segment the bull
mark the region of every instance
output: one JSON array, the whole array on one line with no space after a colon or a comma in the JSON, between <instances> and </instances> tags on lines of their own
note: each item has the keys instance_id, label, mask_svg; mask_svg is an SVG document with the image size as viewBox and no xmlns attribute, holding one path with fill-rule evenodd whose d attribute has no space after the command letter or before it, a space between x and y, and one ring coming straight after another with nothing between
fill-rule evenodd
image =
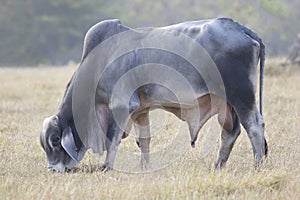
<instances>
[{"instance_id":1,"label":"bull","mask_svg":"<svg viewBox=\"0 0 300 200\"><path fill-rule=\"evenodd\" d=\"M216 170L224 167L235 142L241 131L241 125L245 128L251 143L253 150L255 166L260 166L263 160L263 156L267 154L268 148L264 133L264 121L262 115L262 105L263 75L265 55L265 47L258 35L248 28L228 18L218 18L209 20L193 21L157 28L133 29L125 26L118 20L105 20L93 26L87 33L85 37L82 58L78 67L68 84L58 112L44 121L40 137L40 142L47 155L48 169L52 171L64 172L68 169L76 167L83 157L87 149L91 148L95 152L101 154L107 150L106 160L101 169L108 170L113 168L117 150L122 138L126 138L133 124L136 134L136 140L141 152L141 159L142 167L146 167L149 163L149 148L150 142L149 111L153 109L160 108L172 113L188 124L189 132L192 146L194 146L201 128L213 115L218 115L218 121L222 128L221 135L221 142L217 159L215 165ZM260 75L259 94L260 112L256 104L256 86L258 74L258 63L260 63ZM124 46L124 43L131 45L128 51ZM98 78L96 82L92 77L95 73ZM91 109L95 114L91 115L83 113L90 113ZM172 45L172 51L166 51L170 49L168 45ZM157 43L154 49L151 43ZM96 125L90 122L96 120ZM116 54L119 50L123 54ZM125 82L119 81L124 78ZM89 79L94 80L89 83ZM192 93L187 92L192 89Z\"/></svg>"}]
</instances>

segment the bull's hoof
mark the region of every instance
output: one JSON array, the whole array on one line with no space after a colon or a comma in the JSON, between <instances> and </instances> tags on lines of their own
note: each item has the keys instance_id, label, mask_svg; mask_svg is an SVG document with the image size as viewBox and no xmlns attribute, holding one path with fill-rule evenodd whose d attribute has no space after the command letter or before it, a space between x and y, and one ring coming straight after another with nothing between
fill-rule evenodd
<instances>
[{"instance_id":1,"label":"bull's hoof","mask_svg":"<svg viewBox=\"0 0 300 200\"><path fill-rule=\"evenodd\" d=\"M217 162L215 164L215 171L219 171L225 168L226 167L226 163L227 159L226 161L220 158L218 158Z\"/></svg>"},{"instance_id":2,"label":"bull's hoof","mask_svg":"<svg viewBox=\"0 0 300 200\"><path fill-rule=\"evenodd\" d=\"M217 161L215 164L214 172L215 170L216 172L221 170L225 168L226 166L226 162L222 161Z\"/></svg>"},{"instance_id":3,"label":"bull's hoof","mask_svg":"<svg viewBox=\"0 0 300 200\"><path fill-rule=\"evenodd\" d=\"M255 171L259 172L260 170L261 172L262 166L262 161L258 161L260 162L255 162L254 167Z\"/></svg>"},{"instance_id":4,"label":"bull's hoof","mask_svg":"<svg viewBox=\"0 0 300 200\"><path fill-rule=\"evenodd\" d=\"M145 159L141 159L141 163L140 161L141 165L141 170L144 171L148 170L149 168L149 161L148 163Z\"/></svg>"},{"instance_id":5,"label":"bull's hoof","mask_svg":"<svg viewBox=\"0 0 300 200\"><path fill-rule=\"evenodd\" d=\"M113 170L113 168L108 166L105 164L103 165L98 169L104 173L108 172L109 171Z\"/></svg>"}]
</instances>

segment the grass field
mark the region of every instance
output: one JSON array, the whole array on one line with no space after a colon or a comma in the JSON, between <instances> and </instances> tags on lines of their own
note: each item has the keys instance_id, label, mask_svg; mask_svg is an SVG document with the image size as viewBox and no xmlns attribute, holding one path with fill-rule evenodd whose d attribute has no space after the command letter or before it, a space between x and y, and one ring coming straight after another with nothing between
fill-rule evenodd
<instances>
[{"instance_id":1,"label":"grass field","mask_svg":"<svg viewBox=\"0 0 300 200\"><path fill-rule=\"evenodd\" d=\"M190 148L188 142L184 142L180 148L185 149L182 156L170 165L160 170L149 173L128 173L117 171L112 171L105 173L95 170L103 161L104 156L100 157L88 151L78 169L70 173L61 174L47 172L47 164L46 157L39 143L39 135L44 118L54 114L57 110L63 94L65 86L74 70L74 66L54 68L50 67L28 68L0 68L0 199L136 199L295 199L300 199L300 67L293 66L283 69L276 66L277 61L268 61L266 68L264 102L264 116L266 124L266 137L268 141L270 151L269 156L265 161L262 169L258 172L253 169L253 158L251 146L244 129L238 139L225 169L217 173L213 173L213 165L216 158L220 134L220 129L214 117L201 131L195 149ZM173 140L175 133L184 132L188 140L187 128L171 115L155 111L151 114L154 133L151 149L159 152L168 142ZM120 150L139 153L132 136L122 141ZM118 156L117 164L132 164L133 169L137 165L133 162ZM161 159L157 158L152 160L153 165Z\"/></svg>"}]
</instances>

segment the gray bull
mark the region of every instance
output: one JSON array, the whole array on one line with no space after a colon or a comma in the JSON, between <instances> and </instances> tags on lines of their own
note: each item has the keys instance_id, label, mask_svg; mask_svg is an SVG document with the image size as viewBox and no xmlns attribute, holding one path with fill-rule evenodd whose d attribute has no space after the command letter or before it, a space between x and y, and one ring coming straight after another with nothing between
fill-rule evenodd
<instances>
[{"instance_id":1,"label":"gray bull","mask_svg":"<svg viewBox=\"0 0 300 200\"><path fill-rule=\"evenodd\" d=\"M83 157L86 149L92 148L94 152L101 154L107 150L106 161L102 169L105 170L113 168L116 152L122 138L127 136L133 123L137 137L137 143L141 151L141 166L146 167L149 162L149 150L150 138L149 115L149 109L162 108L172 113L188 124L192 147L197 139L197 135L204 123L214 115L218 113L218 120L222 128L219 153L215 166L218 170L225 165L234 144L241 131L240 123L245 129L252 144L256 167L262 163L263 155L267 155L268 148L264 135L264 122L262 116L262 96L265 47L261 40L254 32L230 19L220 18L216 19L188 22L160 28L147 28L142 30L132 29L122 25L119 20L106 20L95 25L87 33L85 39L82 59L79 67L68 84L61 104L57 114L45 119L40 137L41 144L47 155L49 170L63 172L67 169L75 167ZM257 75L257 66L260 59L260 112L258 111L255 98ZM98 67L103 69L95 87L81 86L96 74ZM92 108L96 114L91 117L85 117L84 113L86 109L84 102L93 102ZM115 52L122 48L123 43L130 44L131 50L114 57ZM187 37L202 48L198 49L194 44L187 46L185 42ZM83 109L78 109L74 102L79 102L83 95ZM196 58L191 61L178 54L178 52ZM149 39L161 47L157 48L150 48ZM127 77L127 82L119 81L127 74L133 71L133 75ZM164 49L169 43L173 45L173 52ZM89 125L93 118L97 119L97 125ZM168 40L166 35L175 38L175 41ZM104 50L100 46L110 41ZM127 37L121 34L128 32L131 36ZM89 74L87 69L93 69ZM85 94L84 91L93 91ZM184 39L178 38L185 35ZM200 68L195 66L200 63ZM80 78L85 80L80 83ZM189 94L188 90L194 91ZM143 66L141 71L139 66ZM181 75L177 77L176 73Z\"/></svg>"}]
</instances>

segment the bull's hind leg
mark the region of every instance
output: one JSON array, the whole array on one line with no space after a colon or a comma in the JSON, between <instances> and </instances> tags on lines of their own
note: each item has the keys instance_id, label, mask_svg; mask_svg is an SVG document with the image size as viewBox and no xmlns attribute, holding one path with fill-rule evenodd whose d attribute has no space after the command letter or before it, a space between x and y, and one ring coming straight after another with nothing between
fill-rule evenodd
<instances>
[{"instance_id":1,"label":"bull's hind leg","mask_svg":"<svg viewBox=\"0 0 300 200\"><path fill-rule=\"evenodd\" d=\"M143 169L147 169L147 166L148 168L150 158L149 157L149 149L151 137L150 134L149 114L149 110L147 109L146 111L142 111L144 112L138 114L134 121L134 126L137 137L137 143L139 147L141 150L141 168Z\"/></svg>"},{"instance_id":2,"label":"bull's hind leg","mask_svg":"<svg viewBox=\"0 0 300 200\"><path fill-rule=\"evenodd\" d=\"M215 165L215 169L220 169L225 166L226 163L231 152L235 142L241 131L240 124L240 122L233 108L227 104L220 110L218 117L218 121L222 127L221 140L219 152L217 160Z\"/></svg>"},{"instance_id":3,"label":"bull's hind leg","mask_svg":"<svg viewBox=\"0 0 300 200\"><path fill-rule=\"evenodd\" d=\"M264 121L256 106L255 105L254 109L247 114L241 115L240 119L243 126L247 132L249 139L250 139L253 150L255 161L255 168L259 167L262 163L263 155L267 155L268 148L267 143L264 136Z\"/></svg>"}]
</instances>

